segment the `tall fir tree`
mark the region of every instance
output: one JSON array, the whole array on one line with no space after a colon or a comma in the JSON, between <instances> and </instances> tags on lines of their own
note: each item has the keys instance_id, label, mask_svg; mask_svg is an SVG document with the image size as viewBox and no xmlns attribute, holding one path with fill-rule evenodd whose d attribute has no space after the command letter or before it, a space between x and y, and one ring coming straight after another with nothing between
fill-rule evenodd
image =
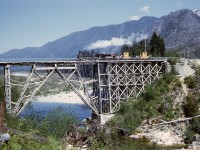
<instances>
[{"instance_id":1,"label":"tall fir tree","mask_svg":"<svg viewBox=\"0 0 200 150\"><path fill-rule=\"evenodd\" d=\"M165 43L162 37L158 36L155 31L152 35L150 42L150 52L152 56L164 56L165 52Z\"/></svg>"}]
</instances>

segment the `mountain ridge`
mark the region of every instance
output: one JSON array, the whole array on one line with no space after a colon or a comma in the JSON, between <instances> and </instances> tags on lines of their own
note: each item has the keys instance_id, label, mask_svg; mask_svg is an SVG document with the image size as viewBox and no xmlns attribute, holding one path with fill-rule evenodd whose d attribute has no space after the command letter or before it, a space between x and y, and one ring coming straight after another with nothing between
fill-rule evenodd
<instances>
[{"instance_id":1,"label":"mountain ridge","mask_svg":"<svg viewBox=\"0 0 200 150\"><path fill-rule=\"evenodd\" d=\"M20 49L14 49L0 55L1 58L64 58L62 57L69 58L75 57L79 50L82 50L87 48L93 44L93 47L101 48L101 52L106 52L113 51L115 52L120 49L120 45L114 45L118 42L130 42L136 39L145 38L143 36L150 37L154 31L163 37L165 41L167 49L189 49L192 51L200 46L200 18L199 14L200 10L181 9L159 18L151 16L147 16L143 17L138 20L134 20L125 22L120 24L109 25L103 26L97 26L81 31L73 32L68 35L47 43L40 47L31 47ZM106 47L97 47L102 46L107 42L112 44Z\"/></svg>"}]
</instances>

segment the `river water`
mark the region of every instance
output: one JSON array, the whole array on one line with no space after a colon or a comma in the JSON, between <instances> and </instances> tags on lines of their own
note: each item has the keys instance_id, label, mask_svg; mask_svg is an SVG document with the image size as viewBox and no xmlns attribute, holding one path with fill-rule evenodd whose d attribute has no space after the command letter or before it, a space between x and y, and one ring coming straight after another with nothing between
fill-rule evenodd
<instances>
[{"instance_id":1,"label":"river water","mask_svg":"<svg viewBox=\"0 0 200 150\"><path fill-rule=\"evenodd\" d=\"M79 120L77 121L81 121L86 118L91 116L91 110L84 104L80 104L62 103L58 103L54 102L52 103L44 102L40 102L34 101L24 109L20 115L20 116L29 115L33 115L32 113L34 112L35 115L40 115L44 116L45 115L51 110L58 107L62 107L66 109L67 111L68 112L74 116Z\"/></svg>"}]
</instances>

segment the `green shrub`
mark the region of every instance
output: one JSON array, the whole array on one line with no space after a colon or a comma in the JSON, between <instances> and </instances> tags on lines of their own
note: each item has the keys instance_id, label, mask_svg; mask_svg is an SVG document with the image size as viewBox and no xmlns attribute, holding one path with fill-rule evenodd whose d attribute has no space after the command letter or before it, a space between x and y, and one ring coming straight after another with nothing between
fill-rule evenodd
<instances>
[{"instance_id":1,"label":"green shrub","mask_svg":"<svg viewBox=\"0 0 200 150\"><path fill-rule=\"evenodd\" d=\"M178 80L174 83L176 83L175 86L181 88L182 88L182 84L180 80L176 79Z\"/></svg>"},{"instance_id":2,"label":"green shrub","mask_svg":"<svg viewBox=\"0 0 200 150\"><path fill-rule=\"evenodd\" d=\"M183 110L186 117L191 117L195 116L198 112L199 108L198 107L198 103L196 97L193 95L189 95L186 97L186 101L184 105L183 106Z\"/></svg>"},{"instance_id":3,"label":"green shrub","mask_svg":"<svg viewBox=\"0 0 200 150\"><path fill-rule=\"evenodd\" d=\"M123 128L131 132L134 130L140 125L144 118L144 113L142 113L142 109L146 108L144 106L144 104L142 107L140 101L137 102L129 103L123 105L122 110L120 108L120 110L114 117L109 120L106 124L112 127L112 126L116 126L120 128ZM128 106L127 107L126 111L124 111L126 107L124 106ZM141 101L142 103L145 101Z\"/></svg>"},{"instance_id":4,"label":"green shrub","mask_svg":"<svg viewBox=\"0 0 200 150\"><path fill-rule=\"evenodd\" d=\"M27 116L22 119L8 115L6 117L6 121L9 127L17 129L22 131L31 133L38 134L42 136L47 137L51 136L58 139L62 137L66 130L72 125L77 123L77 122L76 118L74 118L69 109L63 108L64 107L59 107L54 109L53 109L45 116L37 116L31 115Z\"/></svg>"},{"instance_id":5,"label":"green shrub","mask_svg":"<svg viewBox=\"0 0 200 150\"><path fill-rule=\"evenodd\" d=\"M72 112L68 109L60 107L59 107L52 110L45 116L40 116L40 117L32 115L25 117L22 119L8 115L6 115L6 119L7 125L11 128L12 128L32 134L35 134L40 135L43 137L49 138L49 142L48 143L44 143L36 140L29 139L25 137L22 137L14 135L11 139L7 145L4 145L3 150L11 150L9 149L18 150L47 150L51 149L56 150L60 150L62 149L60 145L61 145L58 141L64 134L70 126L77 123L76 119L73 117Z\"/></svg>"},{"instance_id":6,"label":"green shrub","mask_svg":"<svg viewBox=\"0 0 200 150\"><path fill-rule=\"evenodd\" d=\"M165 81L161 78L162 79L159 79L156 83L156 87L160 87L156 89L160 91L160 93L164 93L168 91L169 91L169 90L168 86L167 86Z\"/></svg>"},{"instance_id":7,"label":"green shrub","mask_svg":"<svg viewBox=\"0 0 200 150\"><path fill-rule=\"evenodd\" d=\"M186 144L192 143L193 139L194 141L194 136L196 133L200 134L200 126L199 121L200 123L200 118L195 118L191 120L189 126L188 126L186 131L185 132L185 139L184 140Z\"/></svg>"},{"instance_id":8,"label":"green shrub","mask_svg":"<svg viewBox=\"0 0 200 150\"><path fill-rule=\"evenodd\" d=\"M188 88L192 89L196 87L197 85L197 84L196 80L194 76L187 76L189 77L185 77L184 82L187 86Z\"/></svg>"},{"instance_id":9,"label":"green shrub","mask_svg":"<svg viewBox=\"0 0 200 150\"><path fill-rule=\"evenodd\" d=\"M150 86L147 86L142 94L142 97L147 101L156 100L160 95L159 90L155 90L157 89L152 85L148 85Z\"/></svg>"},{"instance_id":10,"label":"green shrub","mask_svg":"<svg viewBox=\"0 0 200 150\"><path fill-rule=\"evenodd\" d=\"M191 130L187 130L185 133L186 138L185 136L184 141L186 144L192 143L195 132Z\"/></svg>"},{"instance_id":11,"label":"green shrub","mask_svg":"<svg viewBox=\"0 0 200 150\"><path fill-rule=\"evenodd\" d=\"M14 102L16 102L18 99L20 95L20 91L18 87L15 86L11 88L11 94L12 92L11 96L11 100Z\"/></svg>"},{"instance_id":12,"label":"green shrub","mask_svg":"<svg viewBox=\"0 0 200 150\"><path fill-rule=\"evenodd\" d=\"M62 150L62 148L60 142L59 142L53 138L50 137L48 140L48 142L42 142L38 140L35 140L24 137L16 136L18 135L13 135L8 143L9 144L4 144L3 146L3 150L51 150L49 149L54 150Z\"/></svg>"},{"instance_id":13,"label":"green shrub","mask_svg":"<svg viewBox=\"0 0 200 150\"><path fill-rule=\"evenodd\" d=\"M189 125L190 130L191 130L197 133L200 133L200 118L195 118L190 121L190 127Z\"/></svg>"},{"instance_id":14,"label":"green shrub","mask_svg":"<svg viewBox=\"0 0 200 150\"><path fill-rule=\"evenodd\" d=\"M180 58L174 57L170 57L172 58L168 58L167 61L169 63L172 65L174 65L180 61Z\"/></svg>"},{"instance_id":15,"label":"green shrub","mask_svg":"<svg viewBox=\"0 0 200 150\"><path fill-rule=\"evenodd\" d=\"M52 110L39 122L38 123L36 127L37 128L39 129L41 135L46 136L44 137L52 136L56 138L61 138L64 134L67 129L72 125L76 123L76 119L70 113L68 109L61 107L59 107Z\"/></svg>"},{"instance_id":16,"label":"green shrub","mask_svg":"<svg viewBox=\"0 0 200 150\"><path fill-rule=\"evenodd\" d=\"M180 57L180 54L176 51L178 50L170 50L165 52L165 57Z\"/></svg>"},{"instance_id":17,"label":"green shrub","mask_svg":"<svg viewBox=\"0 0 200 150\"><path fill-rule=\"evenodd\" d=\"M167 85L168 84L170 83L177 77L174 77L176 76L171 73L166 73L163 78L163 79Z\"/></svg>"}]
</instances>

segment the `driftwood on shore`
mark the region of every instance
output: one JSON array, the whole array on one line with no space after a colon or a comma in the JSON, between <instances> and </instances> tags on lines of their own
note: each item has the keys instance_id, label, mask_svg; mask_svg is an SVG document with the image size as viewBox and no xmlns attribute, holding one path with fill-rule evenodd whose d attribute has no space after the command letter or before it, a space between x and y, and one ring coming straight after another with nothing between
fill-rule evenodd
<instances>
[{"instance_id":1,"label":"driftwood on shore","mask_svg":"<svg viewBox=\"0 0 200 150\"><path fill-rule=\"evenodd\" d=\"M171 125L175 125L182 122L187 122L193 119L198 118L200 117L200 115L197 115L197 116L185 118L178 119L166 122L159 123L153 124L153 123L142 127L147 127L152 126L150 127L155 126L159 126L171 124Z\"/></svg>"}]
</instances>

